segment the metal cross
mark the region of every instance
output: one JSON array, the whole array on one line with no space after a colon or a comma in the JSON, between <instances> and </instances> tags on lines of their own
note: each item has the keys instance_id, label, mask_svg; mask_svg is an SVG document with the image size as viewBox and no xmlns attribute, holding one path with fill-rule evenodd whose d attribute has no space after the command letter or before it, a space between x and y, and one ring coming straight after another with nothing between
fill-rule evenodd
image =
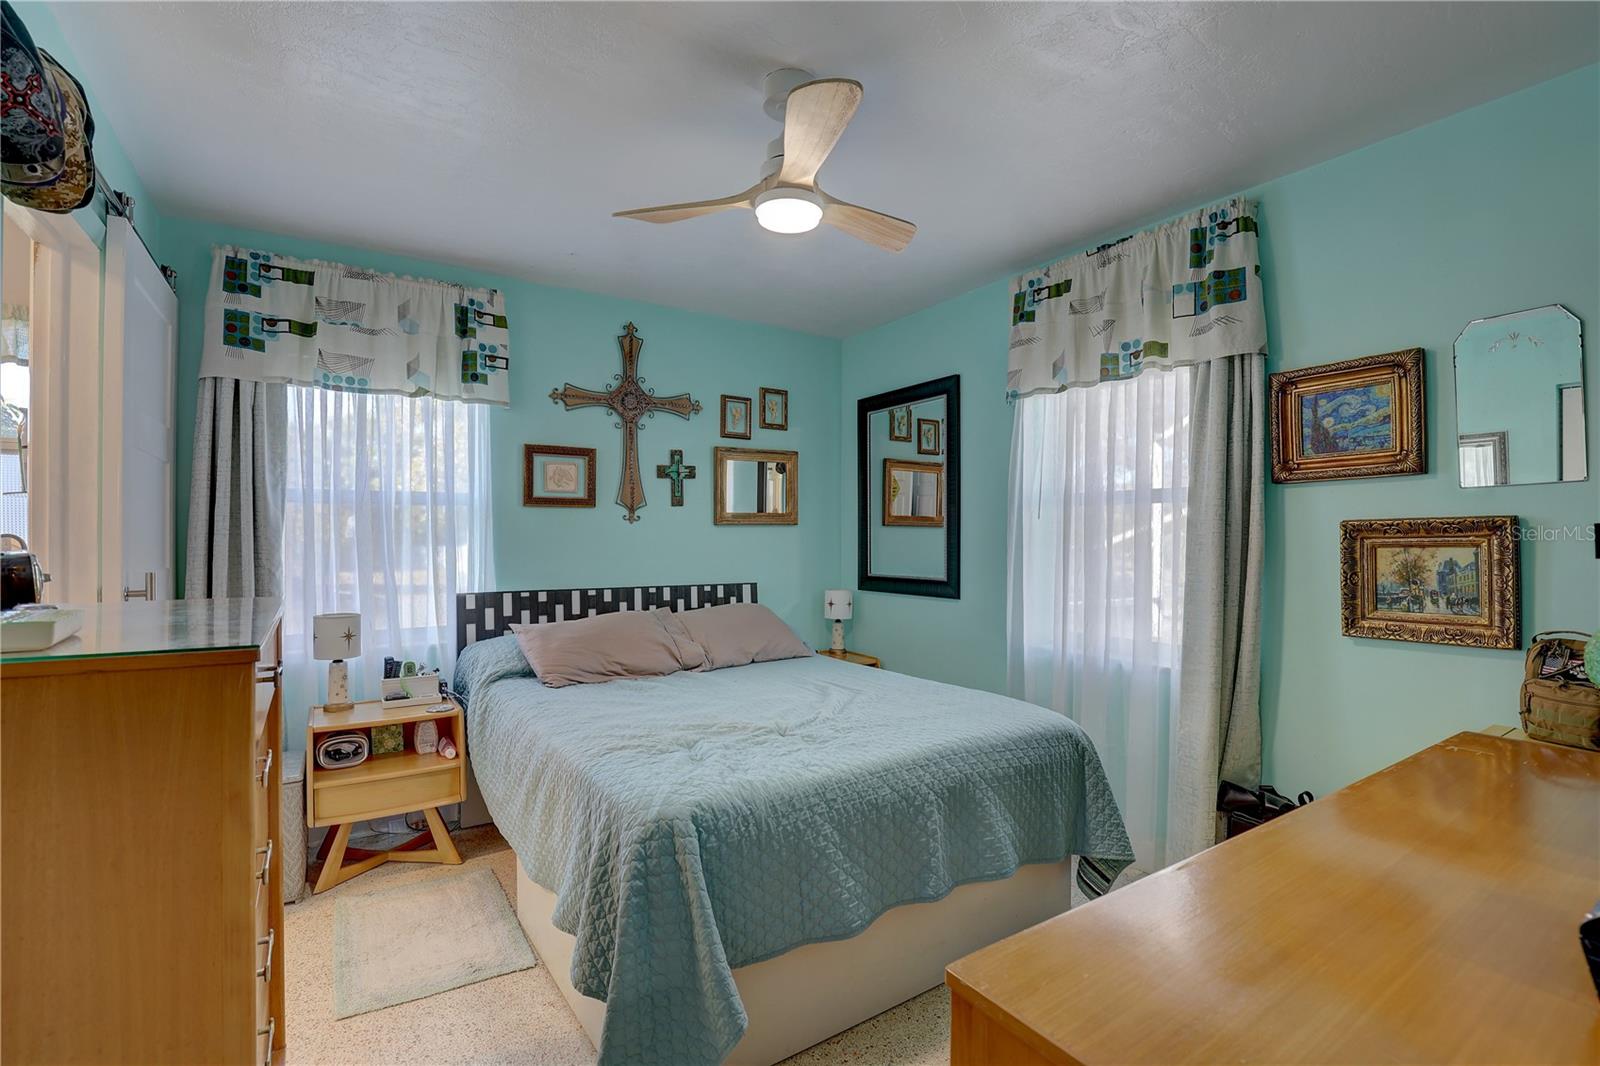
<instances>
[{"instance_id":1,"label":"metal cross","mask_svg":"<svg viewBox=\"0 0 1600 1066\"><path fill-rule=\"evenodd\" d=\"M683 464L683 453L681 449L671 449L669 453L670 463L663 465L657 464L657 477L670 479L672 483L671 506L678 507L683 505L683 480L696 478L696 466Z\"/></svg>"},{"instance_id":2,"label":"metal cross","mask_svg":"<svg viewBox=\"0 0 1600 1066\"><path fill-rule=\"evenodd\" d=\"M686 419L701 411L702 405L686 393L668 397L658 397L644 385L644 379L638 376L638 361L643 342L633 323L629 322L618 339L623 361L623 372L613 376L614 385L607 393L586 389L566 383L562 389L551 391L550 398L570 410L582 407L601 406L608 408L618 420L623 432L623 471L616 502L626 510L625 521L638 522L637 510L646 505L638 456L638 434L641 420L662 410Z\"/></svg>"}]
</instances>

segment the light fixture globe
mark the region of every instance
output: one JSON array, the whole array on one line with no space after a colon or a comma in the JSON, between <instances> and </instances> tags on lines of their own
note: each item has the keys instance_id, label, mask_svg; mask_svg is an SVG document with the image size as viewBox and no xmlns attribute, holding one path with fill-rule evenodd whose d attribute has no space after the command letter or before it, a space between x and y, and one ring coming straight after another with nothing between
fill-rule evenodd
<instances>
[{"instance_id":1,"label":"light fixture globe","mask_svg":"<svg viewBox=\"0 0 1600 1066\"><path fill-rule=\"evenodd\" d=\"M812 231L820 223L823 212L823 198L813 191L796 187L779 187L764 191L755 198L753 205L758 222L764 229L780 234L797 234Z\"/></svg>"}]
</instances>

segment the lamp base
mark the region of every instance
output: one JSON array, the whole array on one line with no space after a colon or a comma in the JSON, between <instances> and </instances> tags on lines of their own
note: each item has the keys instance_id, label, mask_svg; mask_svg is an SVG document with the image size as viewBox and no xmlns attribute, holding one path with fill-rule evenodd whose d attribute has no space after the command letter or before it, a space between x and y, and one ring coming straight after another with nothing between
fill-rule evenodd
<instances>
[{"instance_id":1,"label":"lamp base","mask_svg":"<svg viewBox=\"0 0 1600 1066\"><path fill-rule=\"evenodd\" d=\"M348 711L354 708L349 696L348 677L348 668L345 660L337 659L329 662L327 693L327 699L323 710L330 712Z\"/></svg>"},{"instance_id":2,"label":"lamp base","mask_svg":"<svg viewBox=\"0 0 1600 1066\"><path fill-rule=\"evenodd\" d=\"M844 629L842 621L835 620L833 623L832 632L831 650L836 652L845 651L844 636Z\"/></svg>"}]
</instances>

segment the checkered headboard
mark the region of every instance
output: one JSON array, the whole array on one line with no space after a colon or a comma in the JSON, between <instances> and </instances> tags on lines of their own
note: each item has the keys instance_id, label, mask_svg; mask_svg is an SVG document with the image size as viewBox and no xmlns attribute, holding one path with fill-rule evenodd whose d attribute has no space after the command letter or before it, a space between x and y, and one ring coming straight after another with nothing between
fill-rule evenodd
<instances>
[{"instance_id":1,"label":"checkered headboard","mask_svg":"<svg viewBox=\"0 0 1600 1066\"><path fill-rule=\"evenodd\" d=\"M507 633L511 624L531 624L582 618L625 610L646 610L657 607L685 610L726 604L758 602L756 583L735 584L655 586L516 591L458 594L456 608L456 649L458 653L469 644Z\"/></svg>"}]
</instances>

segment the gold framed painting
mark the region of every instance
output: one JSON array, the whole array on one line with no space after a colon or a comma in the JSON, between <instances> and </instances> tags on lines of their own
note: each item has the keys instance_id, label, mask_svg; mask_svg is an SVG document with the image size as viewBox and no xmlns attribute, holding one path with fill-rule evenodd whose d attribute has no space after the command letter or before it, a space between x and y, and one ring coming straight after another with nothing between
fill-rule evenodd
<instances>
[{"instance_id":1,"label":"gold framed painting","mask_svg":"<svg viewBox=\"0 0 1600 1066\"><path fill-rule=\"evenodd\" d=\"M1425 383L1422 348L1409 349L1272 374L1269 379L1273 482L1283 483L1426 473Z\"/></svg>"},{"instance_id":2,"label":"gold framed painting","mask_svg":"<svg viewBox=\"0 0 1600 1066\"><path fill-rule=\"evenodd\" d=\"M1512 650L1520 647L1520 582L1518 525L1516 516L1476 516L1472 517L1347 520L1340 525L1341 629L1349 636Z\"/></svg>"}]
</instances>

